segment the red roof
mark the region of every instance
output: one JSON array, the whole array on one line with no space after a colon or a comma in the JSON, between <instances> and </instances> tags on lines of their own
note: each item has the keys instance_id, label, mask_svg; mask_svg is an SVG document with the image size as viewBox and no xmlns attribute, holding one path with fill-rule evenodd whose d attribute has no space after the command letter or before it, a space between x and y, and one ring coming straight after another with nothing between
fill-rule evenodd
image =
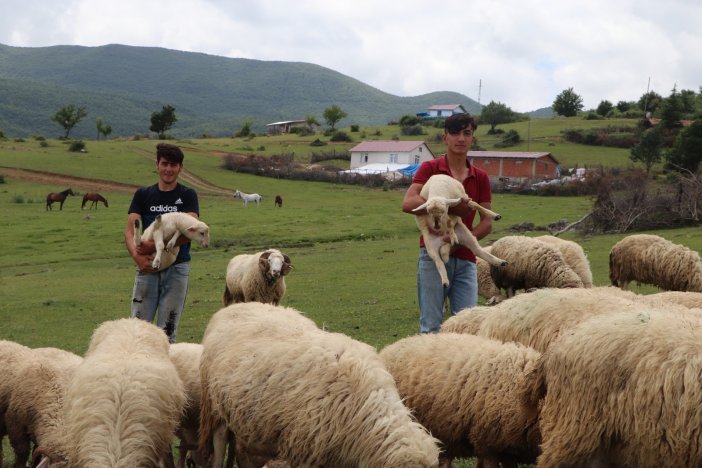
<instances>
[{"instance_id":1,"label":"red roof","mask_svg":"<svg viewBox=\"0 0 702 468\"><path fill-rule=\"evenodd\" d=\"M413 141L385 140L380 141L364 141L349 150L349 152L409 152L414 150L418 147L424 145L424 141Z\"/></svg>"}]
</instances>

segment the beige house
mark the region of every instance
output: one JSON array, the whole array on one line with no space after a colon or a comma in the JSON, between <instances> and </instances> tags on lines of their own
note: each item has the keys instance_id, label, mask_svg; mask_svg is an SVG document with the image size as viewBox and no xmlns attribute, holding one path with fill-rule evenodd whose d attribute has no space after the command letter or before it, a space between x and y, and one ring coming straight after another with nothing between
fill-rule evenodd
<instances>
[{"instance_id":1,"label":"beige house","mask_svg":"<svg viewBox=\"0 0 702 468\"><path fill-rule=\"evenodd\" d=\"M424 141L407 141L385 140L383 141L365 141L360 143L349 150L351 158L350 163L350 169L359 169L369 165L380 166L386 166L390 170L394 170L433 159L434 155Z\"/></svg>"}]
</instances>

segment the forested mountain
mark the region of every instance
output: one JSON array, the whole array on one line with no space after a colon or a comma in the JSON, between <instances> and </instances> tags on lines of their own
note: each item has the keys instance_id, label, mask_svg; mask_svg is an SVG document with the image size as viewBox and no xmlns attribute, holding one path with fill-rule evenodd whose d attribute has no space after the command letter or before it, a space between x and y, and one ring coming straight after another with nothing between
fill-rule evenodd
<instances>
[{"instance_id":1,"label":"forested mountain","mask_svg":"<svg viewBox=\"0 0 702 468\"><path fill-rule=\"evenodd\" d=\"M159 48L110 45L97 47L59 46L32 48L13 47L0 44L0 131L10 137L38 135L53 137L63 134L62 128L50 119L58 109L69 104L84 106L88 114L71 132L73 137L94 138L96 134L95 119L99 117L112 127L112 136L127 136L149 133L150 116L167 104L175 107L178 121L168 133L176 137L231 136L249 119L255 132L264 132L266 123L304 118L313 114L321 124L324 110L334 104L349 114L340 125L358 124L362 126L381 125L407 114L414 114L433 104L462 104L470 113L480 113L480 104L456 92L436 92L414 97L400 97L382 91L330 69L309 63L239 59Z\"/></svg>"}]
</instances>

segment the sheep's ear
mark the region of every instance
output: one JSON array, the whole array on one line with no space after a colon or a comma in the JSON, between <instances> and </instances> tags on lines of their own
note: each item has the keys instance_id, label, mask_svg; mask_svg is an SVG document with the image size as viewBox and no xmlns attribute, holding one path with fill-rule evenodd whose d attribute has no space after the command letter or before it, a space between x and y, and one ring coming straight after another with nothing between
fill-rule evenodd
<instances>
[{"instance_id":1,"label":"sheep's ear","mask_svg":"<svg viewBox=\"0 0 702 468\"><path fill-rule=\"evenodd\" d=\"M268 270L269 266L268 259L271 253L270 251L267 251L262 253L259 257L259 267L262 272L266 272Z\"/></svg>"},{"instance_id":2,"label":"sheep's ear","mask_svg":"<svg viewBox=\"0 0 702 468\"><path fill-rule=\"evenodd\" d=\"M284 261L283 265L281 269L281 275L287 275L293 268L293 266L290 259L287 255L283 254Z\"/></svg>"},{"instance_id":3,"label":"sheep's ear","mask_svg":"<svg viewBox=\"0 0 702 468\"><path fill-rule=\"evenodd\" d=\"M413 211L418 211L426 208L428 204L428 201L426 202L412 210Z\"/></svg>"}]
</instances>

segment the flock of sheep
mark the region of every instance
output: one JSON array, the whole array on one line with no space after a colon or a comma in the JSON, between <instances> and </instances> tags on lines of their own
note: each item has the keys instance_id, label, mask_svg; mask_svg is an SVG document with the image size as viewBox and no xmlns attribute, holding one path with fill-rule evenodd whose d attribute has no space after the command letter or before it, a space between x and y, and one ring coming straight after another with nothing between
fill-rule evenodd
<instances>
[{"instance_id":1,"label":"flock of sheep","mask_svg":"<svg viewBox=\"0 0 702 468\"><path fill-rule=\"evenodd\" d=\"M285 292L284 276L293 269L289 257L276 249L234 257L228 265L223 307L210 318L201 343L169 344L166 335L152 323L126 318L102 323L95 331L83 357L55 348L32 348L10 341L0 341L0 436L8 436L18 468L30 461L41 467L221 467L236 464L240 467L448 467L455 457L477 457L481 467L516 467L519 462L545 467L657 467L702 466L702 262L696 252L653 235L631 235L616 244L610 252L610 286L594 288L587 258L579 244L550 237L507 236L492 244L491 253L508 262L506 266L479 265L481 294L493 304L463 310L445 322L440 333L405 337L379 351L346 335L325 331L299 311L279 305ZM631 281L653 284L669 291L644 296L625 290ZM178 461L173 458L172 444L179 442Z\"/></svg>"}]
</instances>

